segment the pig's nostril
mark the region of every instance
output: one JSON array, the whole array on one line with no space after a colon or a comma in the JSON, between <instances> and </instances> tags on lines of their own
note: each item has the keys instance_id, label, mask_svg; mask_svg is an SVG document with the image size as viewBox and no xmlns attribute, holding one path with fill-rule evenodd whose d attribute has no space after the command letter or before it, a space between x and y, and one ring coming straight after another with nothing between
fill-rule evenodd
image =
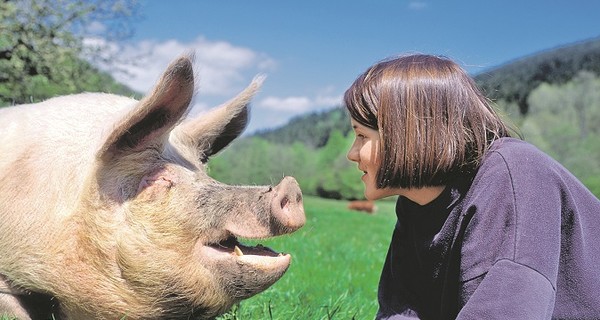
<instances>
[{"instance_id":1,"label":"pig's nostril","mask_svg":"<svg viewBox=\"0 0 600 320\"><path fill-rule=\"evenodd\" d=\"M283 198L280 203L281 209L284 209L287 205L289 201L288 197L283 197Z\"/></svg>"}]
</instances>

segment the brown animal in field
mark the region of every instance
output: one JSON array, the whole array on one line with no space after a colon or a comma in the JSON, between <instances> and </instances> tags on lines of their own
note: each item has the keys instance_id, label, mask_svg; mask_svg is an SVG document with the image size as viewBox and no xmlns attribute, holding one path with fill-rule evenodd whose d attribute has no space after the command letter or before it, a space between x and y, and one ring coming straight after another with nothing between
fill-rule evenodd
<instances>
[{"instance_id":1,"label":"brown animal in field","mask_svg":"<svg viewBox=\"0 0 600 320\"><path fill-rule=\"evenodd\" d=\"M377 208L374 202L369 200L357 200L353 201L350 201L348 205L348 209L366 212L372 214L376 212Z\"/></svg>"},{"instance_id":2,"label":"brown animal in field","mask_svg":"<svg viewBox=\"0 0 600 320\"><path fill-rule=\"evenodd\" d=\"M47 319L52 312L57 319L208 319L224 312L237 302L263 291L282 276L290 264L290 254L280 254L262 246L251 247L240 244L236 238L266 238L293 232L305 224L301 190L294 178L286 177L276 186L232 186L215 181L206 174L206 160L239 136L246 126L249 101L261 85L262 78L255 79L248 88L226 104L194 119L186 119L195 88L192 58L185 55L172 63L149 95L140 101L108 94L81 94L56 98L40 103L0 109L0 314L14 315L21 319Z\"/></svg>"}]
</instances>

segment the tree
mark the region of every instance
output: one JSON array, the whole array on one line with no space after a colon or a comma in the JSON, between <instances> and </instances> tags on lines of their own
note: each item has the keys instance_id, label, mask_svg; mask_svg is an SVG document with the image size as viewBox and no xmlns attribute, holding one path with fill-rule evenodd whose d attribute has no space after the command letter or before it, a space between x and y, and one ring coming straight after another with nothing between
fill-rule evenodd
<instances>
[{"instance_id":1,"label":"tree","mask_svg":"<svg viewBox=\"0 0 600 320\"><path fill-rule=\"evenodd\" d=\"M319 170L316 192L319 196L327 198L346 199L355 199L363 197L363 186L360 180L360 174L357 169L356 164L348 160L346 155L354 139L354 135L350 134L345 137L340 130L333 130L325 146L319 150L318 166Z\"/></svg>"},{"instance_id":2,"label":"tree","mask_svg":"<svg viewBox=\"0 0 600 320\"><path fill-rule=\"evenodd\" d=\"M531 92L529 99L530 112L525 118L521 128L525 138L549 154L564 165L584 182L589 178L600 176L600 127L596 124L600 123L600 79L594 74L587 71L580 71L573 79L562 85L544 83Z\"/></svg>"},{"instance_id":3,"label":"tree","mask_svg":"<svg viewBox=\"0 0 600 320\"><path fill-rule=\"evenodd\" d=\"M24 103L41 100L53 95L83 91L88 83L86 80L92 70L96 72L89 60L108 58L101 55L103 41L94 46L84 45L84 40L101 35L105 39L111 41L123 40L132 34L132 29L128 23L128 18L132 17L138 6L136 0L88 0L84 1L72 0L24 0L20 1L0 0L0 105ZM89 61L80 60L84 54Z\"/></svg>"},{"instance_id":4,"label":"tree","mask_svg":"<svg viewBox=\"0 0 600 320\"><path fill-rule=\"evenodd\" d=\"M597 111L600 107L600 79L593 73L588 71L582 70L573 78L571 82L567 84L567 89L571 95L571 99L575 112L581 139L586 139L589 135L591 130L598 129L597 125L600 118L600 112ZM591 127L592 123L595 127Z\"/></svg>"}]
</instances>

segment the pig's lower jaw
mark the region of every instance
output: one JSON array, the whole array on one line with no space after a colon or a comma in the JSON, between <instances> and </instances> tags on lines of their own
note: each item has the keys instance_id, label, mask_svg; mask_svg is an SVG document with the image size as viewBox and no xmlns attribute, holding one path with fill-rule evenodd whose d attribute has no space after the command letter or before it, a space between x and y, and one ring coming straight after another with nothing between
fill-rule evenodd
<instances>
[{"instance_id":1,"label":"pig's lower jaw","mask_svg":"<svg viewBox=\"0 0 600 320\"><path fill-rule=\"evenodd\" d=\"M224 290L236 300L240 300L248 298L263 291L280 279L288 268L291 262L291 256L288 254L277 253L269 248L259 245L253 247L240 244L233 236L226 240L222 241L217 244L201 245L198 251L201 259L215 274L219 278Z\"/></svg>"}]
</instances>

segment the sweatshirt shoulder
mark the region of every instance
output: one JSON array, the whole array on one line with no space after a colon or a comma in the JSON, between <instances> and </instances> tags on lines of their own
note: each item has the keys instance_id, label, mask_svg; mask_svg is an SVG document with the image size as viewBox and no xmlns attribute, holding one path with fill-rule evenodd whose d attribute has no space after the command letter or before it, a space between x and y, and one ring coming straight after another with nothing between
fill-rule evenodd
<instances>
[{"instance_id":1,"label":"sweatshirt shoulder","mask_svg":"<svg viewBox=\"0 0 600 320\"><path fill-rule=\"evenodd\" d=\"M502 138L493 142L488 152L489 155L497 154L502 156L507 162L514 163L518 163L524 160L541 158L545 160L550 160L549 156L544 153L533 145L525 141L513 138Z\"/></svg>"},{"instance_id":2,"label":"sweatshirt shoulder","mask_svg":"<svg viewBox=\"0 0 600 320\"><path fill-rule=\"evenodd\" d=\"M540 170L545 171L549 170L562 172L566 170L559 163L533 145L527 142L513 138L501 138L493 143L487 153L483 160L482 167L496 167L500 166L511 172L518 174L520 172L534 173Z\"/></svg>"},{"instance_id":3,"label":"sweatshirt shoulder","mask_svg":"<svg viewBox=\"0 0 600 320\"><path fill-rule=\"evenodd\" d=\"M510 186L517 204L532 203L559 201L561 203L553 203L560 208L582 202L587 207L600 208L598 200L571 172L558 162L531 144L524 141L511 138L503 138L494 142L490 148L481 165L476 178L481 181L489 180L502 181L505 186ZM493 185L498 186L498 182Z\"/></svg>"}]
</instances>

